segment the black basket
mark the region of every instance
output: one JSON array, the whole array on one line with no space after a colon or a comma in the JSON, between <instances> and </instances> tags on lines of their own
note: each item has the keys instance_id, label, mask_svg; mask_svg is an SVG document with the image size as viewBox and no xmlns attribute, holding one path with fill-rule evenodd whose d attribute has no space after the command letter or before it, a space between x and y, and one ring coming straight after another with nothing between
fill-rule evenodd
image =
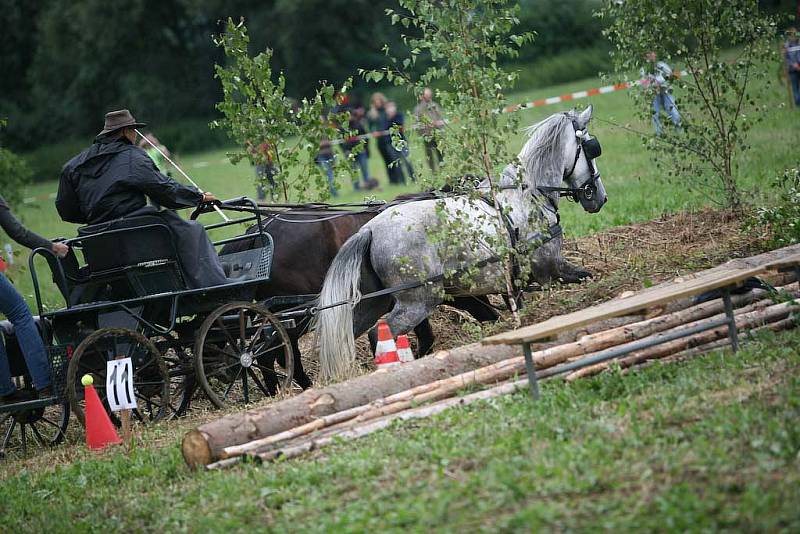
<instances>
[{"instance_id":1,"label":"black basket","mask_svg":"<svg viewBox=\"0 0 800 534\"><path fill-rule=\"evenodd\" d=\"M55 345L47 348L51 367L52 386L55 396L64 401L67 395L67 385L66 383L67 371L72 350L72 347L67 345Z\"/></svg>"}]
</instances>

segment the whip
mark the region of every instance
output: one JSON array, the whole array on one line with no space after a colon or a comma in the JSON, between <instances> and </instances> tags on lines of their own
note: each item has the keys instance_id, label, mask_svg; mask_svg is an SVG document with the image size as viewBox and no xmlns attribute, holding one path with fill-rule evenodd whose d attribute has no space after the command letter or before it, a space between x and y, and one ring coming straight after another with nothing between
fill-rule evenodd
<instances>
[{"instance_id":1,"label":"whip","mask_svg":"<svg viewBox=\"0 0 800 534\"><path fill-rule=\"evenodd\" d=\"M141 133L137 128L133 130L141 137L175 168L185 178L196 188L201 191L201 189L194 180L193 180L173 161L155 144L147 137ZM214 208L223 219L226 222L230 222L230 220L217 205L213 205Z\"/></svg>"}]
</instances>

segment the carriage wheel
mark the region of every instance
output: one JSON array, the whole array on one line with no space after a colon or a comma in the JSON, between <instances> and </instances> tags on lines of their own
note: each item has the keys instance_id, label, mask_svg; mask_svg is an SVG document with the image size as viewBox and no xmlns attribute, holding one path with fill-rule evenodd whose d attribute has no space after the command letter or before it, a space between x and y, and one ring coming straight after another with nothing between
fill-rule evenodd
<instances>
[{"instance_id":1,"label":"carriage wheel","mask_svg":"<svg viewBox=\"0 0 800 534\"><path fill-rule=\"evenodd\" d=\"M292 383L294 362L290 339L284 328L274 315L261 305L243 302L225 304L214 311L203 323L197 337L195 347L195 367L198 381L214 405L219 408L238 403L246 404L289 391Z\"/></svg>"},{"instance_id":2,"label":"carriage wheel","mask_svg":"<svg viewBox=\"0 0 800 534\"><path fill-rule=\"evenodd\" d=\"M46 448L60 444L64 439L69 420L70 410L68 403L59 403L38 408L15 412L8 412L0 414L0 457L4 457L13 451L19 451L24 455L29 447Z\"/></svg>"},{"instance_id":3,"label":"carriage wheel","mask_svg":"<svg viewBox=\"0 0 800 534\"><path fill-rule=\"evenodd\" d=\"M131 421L142 423L149 423L168 416L171 412L170 405L170 380L164 360L152 342L141 334L124 328L102 328L89 335L75 350L69 364L67 375L67 392L69 401L76 418L85 426L83 386L79 383L83 374L91 374L94 378L94 387L114 423L120 425L119 420L114 413L110 412L107 401L106 382L106 370L107 362L120 356L133 358L133 383L138 407L132 411Z\"/></svg>"},{"instance_id":4,"label":"carriage wheel","mask_svg":"<svg viewBox=\"0 0 800 534\"><path fill-rule=\"evenodd\" d=\"M189 349L181 346L172 346L165 348L158 342L162 339L151 339L159 350L166 365L170 381L169 385L170 391L170 410L167 418L183 417L188 411L194 393L197 389L194 368L194 359Z\"/></svg>"}]
</instances>

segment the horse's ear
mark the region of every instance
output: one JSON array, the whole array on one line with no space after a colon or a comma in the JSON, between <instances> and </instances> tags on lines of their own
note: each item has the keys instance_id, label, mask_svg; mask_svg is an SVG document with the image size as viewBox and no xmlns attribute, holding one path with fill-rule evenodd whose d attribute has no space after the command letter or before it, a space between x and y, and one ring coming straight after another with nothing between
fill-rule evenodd
<instances>
[{"instance_id":1,"label":"horse's ear","mask_svg":"<svg viewBox=\"0 0 800 534\"><path fill-rule=\"evenodd\" d=\"M593 106L590 104L586 109L579 114L576 121L578 128L582 130L586 128L588 124L592 117L593 110Z\"/></svg>"}]
</instances>

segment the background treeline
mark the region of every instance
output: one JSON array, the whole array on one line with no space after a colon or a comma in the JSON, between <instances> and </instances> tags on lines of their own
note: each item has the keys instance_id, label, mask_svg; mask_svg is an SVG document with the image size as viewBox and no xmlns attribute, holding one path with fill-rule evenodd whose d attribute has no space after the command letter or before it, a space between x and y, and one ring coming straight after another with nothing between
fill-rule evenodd
<instances>
[{"instance_id":1,"label":"background treeline","mask_svg":"<svg viewBox=\"0 0 800 534\"><path fill-rule=\"evenodd\" d=\"M0 0L0 55L3 64L0 79L0 118L8 118L7 128L2 132L2 145L25 152L50 144L50 151L29 159L36 168L40 158L59 159L87 141L100 128L102 115L111 108L130 107L138 118L156 125L161 140L177 151L198 150L226 142L224 132L208 130L207 121L216 117L214 106L221 96L219 84L213 77L213 65L223 59L211 40L226 17L245 17L255 48L273 47L276 69L286 72L288 93L299 97L309 94L320 79L339 82L355 74L357 68L376 68L384 63L383 45L400 46L398 30L390 25L384 9L397 6L390 0L128 0L119 3L106 0ZM592 15L600 0L522 0L521 30L537 32L536 40L516 61L522 68L521 86L529 88L591 76L609 67L606 46L597 20ZM783 0L762 2L768 9L793 11L794 2ZM377 88L357 79L355 93L362 98ZM411 105L409 97L397 93L402 104ZM68 147L52 151L53 143Z\"/></svg>"}]
</instances>

